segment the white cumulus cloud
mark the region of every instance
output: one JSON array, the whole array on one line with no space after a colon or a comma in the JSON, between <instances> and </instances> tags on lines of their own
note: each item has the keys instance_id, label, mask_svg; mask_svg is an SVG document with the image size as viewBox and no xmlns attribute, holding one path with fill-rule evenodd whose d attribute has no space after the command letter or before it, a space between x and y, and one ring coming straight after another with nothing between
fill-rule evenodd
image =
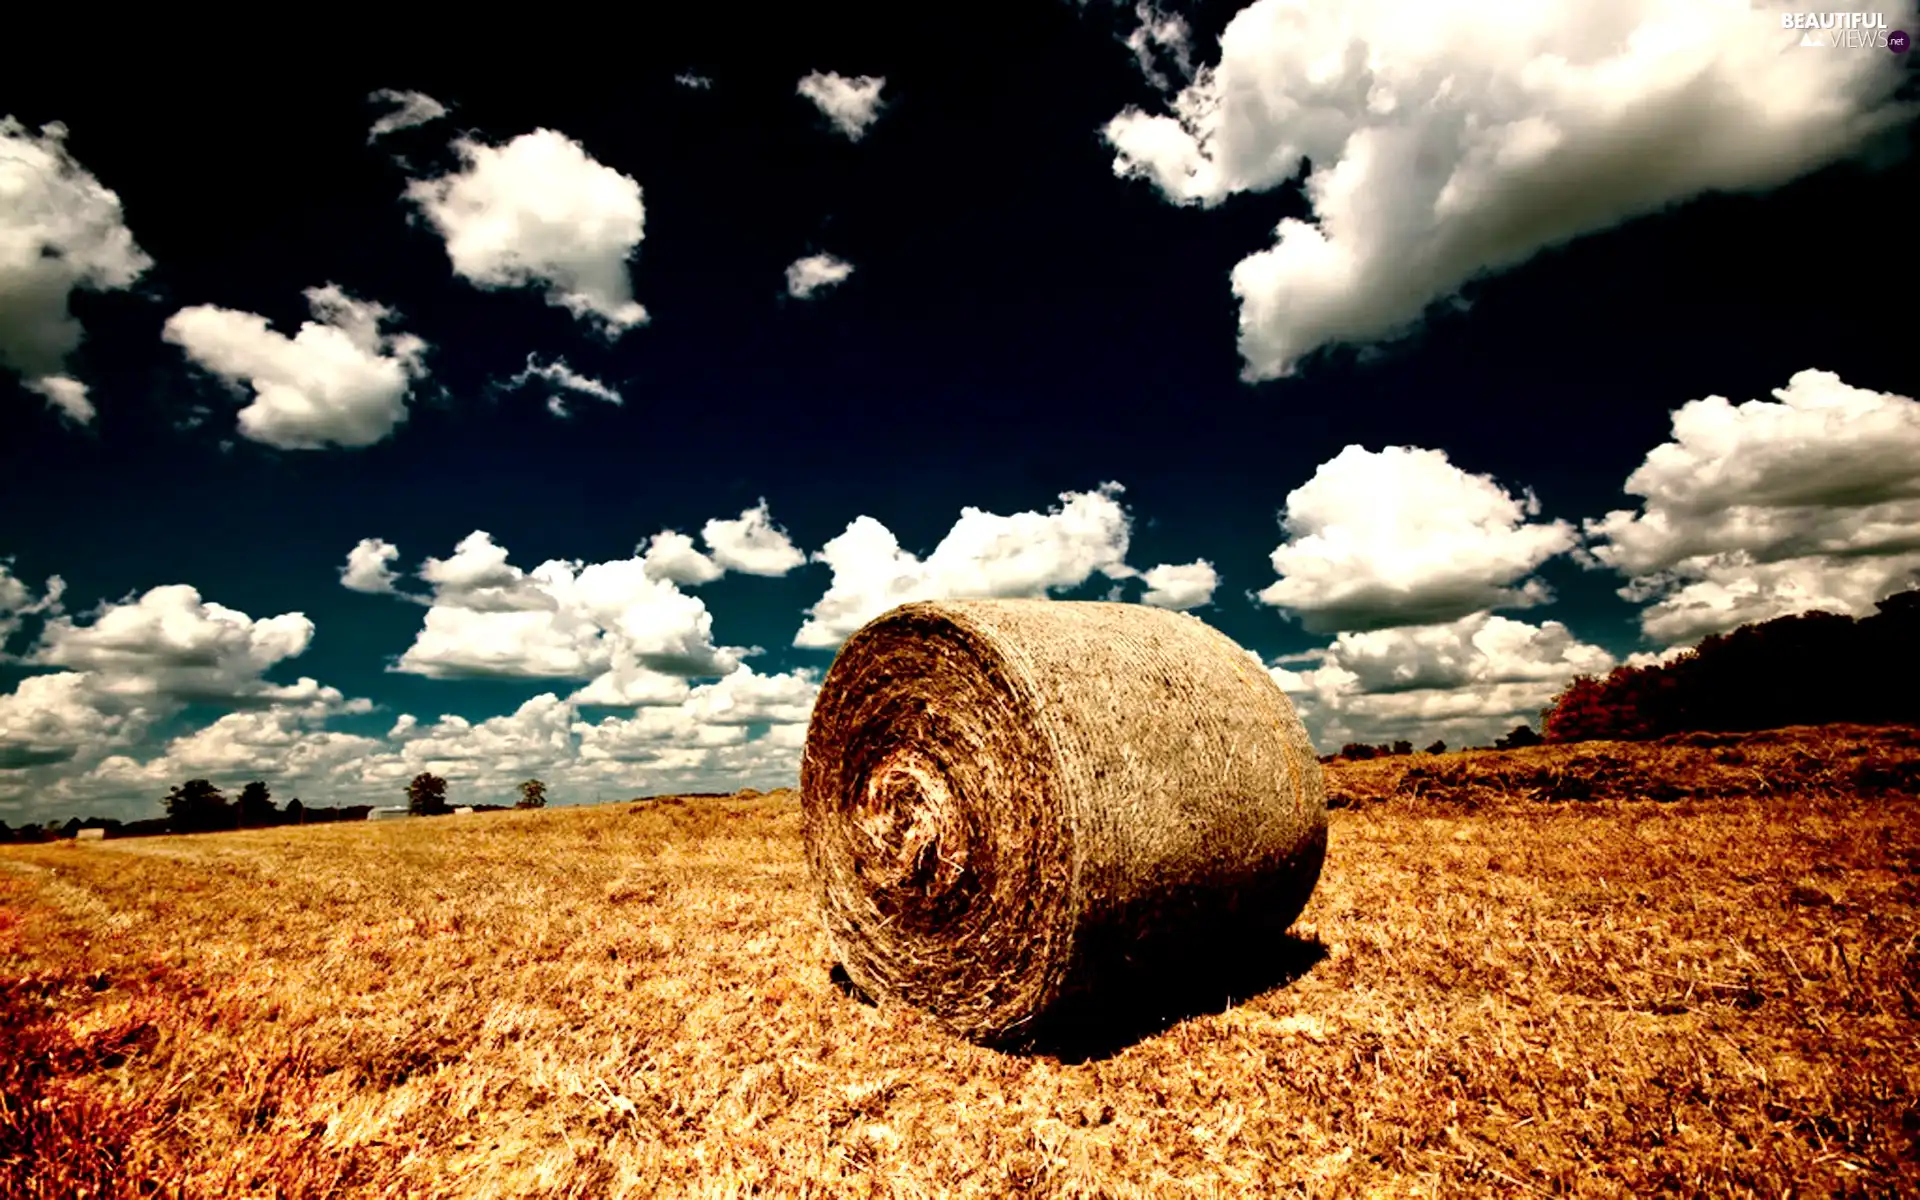
<instances>
[{"instance_id":1,"label":"white cumulus cloud","mask_svg":"<svg viewBox=\"0 0 1920 1200\"><path fill-rule=\"evenodd\" d=\"M590 564L553 559L525 572L509 563L507 551L482 530L463 538L449 559L427 558L418 575L433 587L433 598L420 632L395 667L400 671L439 678L494 676L591 680L582 701L606 704L672 703L684 694L686 678L726 675L751 651L714 644L711 615L701 600L682 592L657 559L651 571L642 557Z\"/></svg>"},{"instance_id":2,"label":"white cumulus cloud","mask_svg":"<svg viewBox=\"0 0 1920 1200\"><path fill-rule=\"evenodd\" d=\"M854 269L852 265L826 252L800 258L786 268L786 282L788 294L798 299L810 299L818 291L838 284L850 276Z\"/></svg>"},{"instance_id":3,"label":"white cumulus cloud","mask_svg":"<svg viewBox=\"0 0 1920 1200\"><path fill-rule=\"evenodd\" d=\"M379 538L364 538L349 552L346 563L341 573L341 583L348 589L371 594L395 594L397 577L391 565L401 555L398 547Z\"/></svg>"},{"instance_id":4,"label":"white cumulus cloud","mask_svg":"<svg viewBox=\"0 0 1920 1200\"><path fill-rule=\"evenodd\" d=\"M1116 498L1124 489L1111 482L1092 492L1061 494L1059 506L1046 513L1026 512L1003 516L966 506L950 531L924 560L902 548L892 531L870 516L860 516L813 557L832 568L832 581L795 636L796 647L834 648L870 619L899 604L926 599L977 597L1040 597L1087 582L1096 572L1116 581L1137 574L1124 563L1131 534L1129 517Z\"/></svg>"},{"instance_id":5,"label":"white cumulus cloud","mask_svg":"<svg viewBox=\"0 0 1920 1200\"><path fill-rule=\"evenodd\" d=\"M1603 674L1616 664L1605 650L1582 642L1557 620L1535 624L1479 612L1444 624L1341 633L1329 647L1282 660L1314 664L1303 671L1276 664L1271 674L1293 698L1317 744L1325 750L1354 740L1375 744L1405 739L1422 745L1438 737L1456 746L1487 742L1521 722L1537 725L1540 711L1578 674Z\"/></svg>"},{"instance_id":6,"label":"white cumulus cloud","mask_svg":"<svg viewBox=\"0 0 1920 1200\"><path fill-rule=\"evenodd\" d=\"M414 335L386 332L381 328L396 315L381 304L358 300L331 284L305 291L313 317L291 338L271 329L263 316L207 305L189 307L174 314L163 327L164 340L181 348L191 361L235 387L251 387L254 400L238 413L238 429L246 438L289 451L369 446L389 437L407 415L406 403L414 382L424 375L425 342Z\"/></svg>"},{"instance_id":7,"label":"white cumulus cloud","mask_svg":"<svg viewBox=\"0 0 1920 1200\"><path fill-rule=\"evenodd\" d=\"M193 586L180 584L152 588L137 597L105 605L88 624L66 614L48 618L30 662L87 672L95 690L125 697L157 696L177 699L237 702L309 698L317 686L309 679L293 685L273 685L260 678L264 671L307 650L315 628L310 618L296 612L256 620L245 613L204 599Z\"/></svg>"},{"instance_id":8,"label":"white cumulus cloud","mask_svg":"<svg viewBox=\"0 0 1920 1200\"><path fill-rule=\"evenodd\" d=\"M857 141L877 119L883 106L879 95L885 83L884 77L844 77L836 73L815 71L802 78L796 88L797 93L809 100L849 139Z\"/></svg>"},{"instance_id":9,"label":"white cumulus cloud","mask_svg":"<svg viewBox=\"0 0 1920 1200\"><path fill-rule=\"evenodd\" d=\"M539 129L497 147L463 139L454 143L465 169L437 179L412 181L405 192L443 237L455 273L480 288L540 287L550 302L613 338L648 321L647 311L634 300L628 265L645 234L641 187L635 180L593 159L579 143L555 131Z\"/></svg>"},{"instance_id":10,"label":"white cumulus cloud","mask_svg":"<svg viewBox=\"0 0 1920 1200\"><path fill-rule=\"evenodd\" d=\"M1141 576L1148 589L1141 597L1142 604L1182 611L1209 604L1220 580L1215 568L1203 559L1190 564L1176 565L1159 565L1146 570Z\"/></svg>"},{"instance_id":11,"label":"white cumulus cloud","mask_svg":"<svg viewBox=\"0 0 1920 1200\"><path fill-rule=\"evenodd\" d=\"M432 97L417 91L389 89L381 89L369 94L368 103L391 107L390 111L375 120L368 133L368 145L387 134L423 125L447 115L449 108Z\"/></svg>"},{"instance_id":12,"label":"white cumulus cloud","mask_svg":"<svg viewBox=\"0 0 1920 1200\"><path fill-rule=\"evenodd\" d=\"M1644 634L1663 644L1687 642L1743 624L1820 608L1857 616L1872 612L1875 601L1920 582L1920 404L1912 398L1849 385L1831 372L1804 369L1771 394L1776 398L1734 404L1721 395L1690 401L1671 414L1672 439L1653 449L1625 483L1627 493L1643 498L1639 511L1617 510L1585 523L1593 559L1630 577L1622 596L1649 604L1640 617Z\"/></svg>"},{"instance_id":13,"label":"white cumulus cloud","mask_svg":"<svg viewBox=\"0 0 1920 1200\"><path fill-rule=\"evenodd\" d=\"M1871 50L1800 52L1779 20L1784 4L1697 0L1631 0L1599 5L1564 0L1505 6L1468 0L1257 0L1234 16L1220 38L1220 55L1157 115L1130 106L1105 126L1117 175L1147 178L1172 202L1214 205L1234 194L1278 188L1311 164L1303 186L1312 218L1281 220L1272 246L1245 257L1232 272L1246 379L1286 377L1321 346L1380 342L1407 333L1431 306L1479 276L1513 268L1542 250L1710 192L1765 190L1857 152L1915 112L1891 99L1904 74L1901 56ZM1885 10L1892 28L1913 28L1913 3L1905 0Z\"/></svg>"},{"instance_id":14,"label":"white cumulus cloud","mask_svg":"<svg viewBox=\"0 0 1920 1200\"><path fill-rule=\"evenodd\" d=\"M727 570L759 576L781 576L806 562L806 555L795 547L785 532L772 524L768 504L763 498L755 507L742 512L738 518L708 520L701 533L716 563Z\"/></svg>"},{"instance_id":15,"label":"white cumulus cloud","mask_svg":"<svg viewBox=\"0 0 1920 1200\"><path fill-rule=\"evenodd\" d=\"M126 227L120 198L80 165L66 149L67 128L56 121L32 135L14 116L0 117L0 364L20 373L24 383L70 420L85 425L95 416L84 385L66 373L67 359L82 343L83 329L69 311L69 299L75 290L107 291L129 288L152 264Z\"/></svg>"},{"instance_id":16,"label":"white cumulus cloud","mask_svg":"<svg viewBox=\"0 0 1920 1200\"><path fill-rule=\"evenodd\" d=\"M1533 606L1550 598L1544 584L1530 575L1542 562L1575 546L1576 533L1566 521L1532 522L1540 507L1530 492L1517 498L1488 476L1473 475L1451 464L1444 451L1390 446L1376 453L1352 444L1316 470L1315 477L1288 495L1281 524L1290 538L1272 552L1272 565L1281 578L1258 594L1263 602L1299 613L1306 628L1317 631L1373 629L1450 621L1488 608Z\"/></svg>"},{"instance_id":17,"label":"white cumulus cloud","mask_svg":"<svg viewBox=\"0 0 1920 1200\"><path fill-rule=\"evenodd\" d=\"M668 529L653 536L638 553L642 554L644 570L650 577L683 585L696 585L713 581L723 574L724 569L711 558L697 549L691 537Z\"/></svg>"}]
</instances>

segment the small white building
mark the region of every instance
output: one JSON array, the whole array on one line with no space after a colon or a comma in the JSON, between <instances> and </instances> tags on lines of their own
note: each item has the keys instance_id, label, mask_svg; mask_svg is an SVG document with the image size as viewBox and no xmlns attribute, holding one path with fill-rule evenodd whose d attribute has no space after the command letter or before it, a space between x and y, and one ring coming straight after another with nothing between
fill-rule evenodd
<instances>
[{"instance_id":1,"label":"small white building","mask_svg":"<svg viewBox=\"0 0 1920 1200\"><path fill-rule=\"evenodd\" d=\"M402 819L408 818L412 815L406 806L384 806L372 808L369 812L367 819L371 821Z\"/></svg>"},{"instance_id":2,"label":"small white building","mask_svg":"<svg viewBox=\"0 0 1920 1200\"><path fill-rule=\"evenodd\" d=\"M106 832L105 828L85 828L76 831L75 838L78 841L105 840Z\"/></svg>"},{"instance_id":3,"label":"small white building","mask_svg":"<svg viewBox=\"0 0 1920 1200\"><path fill-rule=\"evenodd\" d=\"M456 815L472 814L475 810L472 806L457 807L452 811Z\"/></svg>"}]
</instances>

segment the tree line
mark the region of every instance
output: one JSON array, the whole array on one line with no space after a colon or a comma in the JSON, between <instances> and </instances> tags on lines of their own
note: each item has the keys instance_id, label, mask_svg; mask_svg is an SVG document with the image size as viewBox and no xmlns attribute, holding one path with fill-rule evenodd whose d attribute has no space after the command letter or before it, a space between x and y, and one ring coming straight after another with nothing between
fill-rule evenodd
<instances>
[{"instance_id":1,"label":"tree line","mask_svg":"<svg viewBox=\"0 0 1920 1200\"><path fill-rule=\"evenodd\" d=\"M1503 751L1538 744L1606 740L1645 740L1689 732L1746 732L1790 726L1832 724L1920 724L1920 587L1879 600L1874 614L1859 619L1823 611L1780 617L1711 636L1665 664L1617 667L1605 676L1579 675L1541 712L1540 730L1520 723L1489 748ZM1353 741L1320 761L1358 761L1413 753L1411 741L1374 745ZM1439 740L1425 748L1427 754L1446 753L1447 745Z\"/></svg>"},{"instance_id":2,"label":"tree line","mask_svg":"<svg viewBox=\"0 0 1920 1200\"><path fill-rule=\"evenodd\" d=\"M164 816L127 822L112 818L71 818L63 823L27 824L16 829L0 820L0 842L39 842L74 837L81 829L102 828L112 838L223 831L366 820L375 805L307 806L296 796L282 808L274 803L269 785L260 779L246 783L231 801L212 781L200 777L173 787L160 802ZM430 772L422 772L407 783L404 794L410 816L440 816L454 810L447 800L448 781ZM536 778L519 783L515 809L541 809L547 805L547 786ZM475 804L474 812L505 811L507 806Z\"/></svg>"},{"instance_id":3,"label":"tree line","mask_svg":"<svg viewBox=\"0 0 1920 1200\"><path fill-rule=\"evenodd\" d=\"M1878 601L1875 614L1858 619L1822 611L1782 617L1712 636L1666 664L1616 668L1604 677L1580 676L1559 694L1541 716L1545 741L1560 743L1602 739L1641 740L1688 732L1745 732L1800 724L1920 724L1920 587Z\"/></svg>"}]
</instances>

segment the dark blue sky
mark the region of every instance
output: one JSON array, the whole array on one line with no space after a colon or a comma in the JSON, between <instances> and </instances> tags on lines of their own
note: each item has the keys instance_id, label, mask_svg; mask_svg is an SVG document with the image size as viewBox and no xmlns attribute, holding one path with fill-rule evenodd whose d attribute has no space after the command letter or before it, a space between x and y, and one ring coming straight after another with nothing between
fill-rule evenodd
<instances>
[{"instance_id":1,"label":"dark blue sky","mask_svg":"<svg viewBox=\"0 0 1920 1200\"><path fill-rule=\"evenodd\" d=\"M383 738L401 713L484 722L546 692L564 699L591 677L439 678L389 669L420 632L425 607L340 586L345 554L365 537L398 545L400 579L482 529L525 571L549 559L616 562L664 528L691 534L766 500L772 520L807 555L867 515L923 559L970 506L995 514L1040 513L1113 480L1132 522L1124 560L1138 569L1206 560L1219 581L1201 615L1268 660L1327 648L1338 626L1251 597L1273 583L1287 497L1348 446L1436 449L1459 471L1539 498L1533 522L1581 522L1642 504L1622 486L1670 431L1673 410L1711 395L1761 401L1809 368L1894 401L1916 394L1909 241L1920 181L1902 124L1844 153L1734 194L1680 195L1474 279L1405 336L1364 350L1338 342L1308 355L1290 378L1243 381L1234 264L1272 245L1279 221L1317 217L1299 183L1234 189L1213 206L1175 204L1147 178L1118 178L1103 127L1126 107L1170 111L1123 41L1139 19L1116 6L1041 3L951 14L843 9L640 21L632 34L528 35L505 29L332 58L327 35L282 56L126 52L91 69L30 70L0 86L0 111L31 132L61 121L71 159L118 196L127 230L153 263L130 289L72 292L85 340L65 361L98 415L79 424L27 389L24 369L0 373L0 552L34 596L57 574L71 627L87 627L97 606L177 583L255 620L298 612L313 623L309 643L219 697L151 686L138 735L14 707L0 731L33 766L0 774L0 818L152 810L151 786L95 769L108 753L152 765L170 737L267 704L257 689L307 676L374 707L290 718L276 728ZM646 235L629 262L632 293L651 319L611 341L533 288L483 288L455 276L441 232L402 196L409 182L460 170L454 137L497 147L539 128L558 132L641 189ZM249 399L193 365L162 327L189 305L256 314L290 337L309 316L303 290L329 283L387 308L428 347L402 423L372 446L282 450L238 434L234 415ZM732 572L698 587L718 645L764 647L750 663L761 676L826 666L831 652L791 644L833 571L814 561L777 576ZM1574 641L1620 659L1684 640L1642 636L1640 604L1615 594L1629 575L1558 552L1492 582L1542 581L1553 601L1499 609L1511 621L1559 621ZM125 716L130 703L105 677L185 663L46 650L42 612L21 616L0 684L78 669L98 711ZM1301 691L1318 735L1498 731L1513 714L1494 702L1449 723L1337 713L1325 696ZM794 89L809 71L885 77L877 119L852 140ZM227 786L279 769L295 790L372 795L388 783L274 760L278 745L205 766ZM575 395L557 418L540 386L502 387L534 354L619 390L621 406ZM452 111L368 144L379 88L418 90ZM803 300L785 293L787 264L820 251L854 265L847 280ZM576 778L523 752L470 755L473 799L524 768ZM1194 62L1215 63L1233 4L1184 8ZM605 786L639 789L725 771L721 759L654 774L644 754ZM1454 671L1439 694L1514 682ZM1111 583L1098 575L1053 595L1099 597ZM1488 220L1554 226L1519 205ZM1912 497L1897 480L1862 503ZM583 721L636 713L588 706Z\"/></svg>"}]
</instances>

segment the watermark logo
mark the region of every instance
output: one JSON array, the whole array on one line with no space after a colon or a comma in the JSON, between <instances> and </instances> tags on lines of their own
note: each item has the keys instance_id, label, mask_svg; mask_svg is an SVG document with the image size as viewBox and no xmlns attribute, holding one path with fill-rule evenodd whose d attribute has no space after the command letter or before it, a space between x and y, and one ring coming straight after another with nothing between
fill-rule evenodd
<instances>
[{"instance_id":1,"label":"watermark logo","mask_svg":"<svg viewBox=\"0 0 1920 1200\"><path fill-rule=\"evenodd\" d=\"M1910 47L1910 37L1904 30L1890 29L1886 14L1873 12L1781 12L1781 29L1801 31L1802 35L1797 44L1803 47L1838 49L1885 49L1897 54L1906 52Z\"/></svg>"}]
</instances>

